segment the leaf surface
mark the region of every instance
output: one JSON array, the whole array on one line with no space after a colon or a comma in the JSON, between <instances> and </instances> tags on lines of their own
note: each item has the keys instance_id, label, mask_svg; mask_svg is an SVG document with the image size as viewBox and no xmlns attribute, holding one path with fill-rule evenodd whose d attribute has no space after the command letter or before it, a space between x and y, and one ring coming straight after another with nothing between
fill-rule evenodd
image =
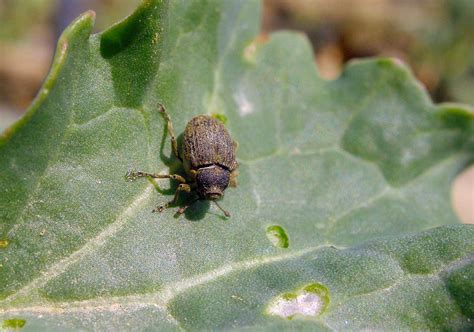
<instances>
[{"instance_id":1,"label":"leaf surface","mask_svg":"<svg viewBox=\"0 0 474 332\"><path fill-rule=\"evenodd\" d=\"M468 226L445 226L421 233L417 232L458 222L451 208L449 196L452 178L473 159L473 116L466 107L455 105L434 105L406 68L390 58L351 62L339 79L329 82L318 77L310 45L304 37L288 32L273 33L266 41L258 37L260 6L256 1L163 2L146 1L128 18L100 34L92 35L93 13L81 15L62 35L49 77L26 116L4 133L0 141L0 232L4 249L0 247L0 317L6 320L18 317L26 320L25 328L89 329L160 328L350 328L466 328L472 318L472 299L463 295L472 279L473 228ZM165 105L179 134L193 116L205 113L225 118L232 137L238 142L239 187L228 189L222 204L233 214L229 220L207 202L198 202L181 218L173 218L176 207L158 215L150 212L157 204L170 200L175 185L166 180L125 182L122 177L131 168L152 172L182 172L178 162L172 158L164 120L157 111L159 102ZM320 284L329 290L330 303L316 317L287 319L268 314L268 306L282 294L295 295L302 286Z\"/></svg>"}]
</instances>

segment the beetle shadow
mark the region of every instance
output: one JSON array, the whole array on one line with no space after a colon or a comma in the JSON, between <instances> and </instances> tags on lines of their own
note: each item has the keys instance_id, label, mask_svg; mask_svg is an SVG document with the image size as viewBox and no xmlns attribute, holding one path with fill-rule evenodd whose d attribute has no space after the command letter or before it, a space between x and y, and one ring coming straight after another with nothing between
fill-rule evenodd
<instances>
[{"instance_id":1,"label":"beetle shadow","mask_svg":"<svg viewBox=\"0 0 474 332\"><path fill-rule=\"evenodd\" d=\"M164 128L160 145L159 155L161 160L166 166L170 167L170 172L172 167L176 168L173 170L179 171L182 176L184 173L184 169L182 166L182 163L174 154L171 147L171 140L168 131L166 123ZM183 138L183 132L177 136L178 152L179 154L179 147L182 146ZM165 155L164 150L165 144L169 144L171 152L169 156ZM182 167L176 167L175 164L180 166Z\"/></svg>"},{"instance_id":2,"label":"beetle shadow","mask_svg":"<svg viewBox=\"0 0 474 332\"><path fill-rule=\"evenodd\" d=\"M171 140L168 133L167 125L165 124L160 144L159 153L159 158L168 169L168 174L178 174L186 178L186 175L182 163L174 154L171 148L170 156L165 155L164 150L167 143L171 145ZM161 189L156 181L161 182L165 180L152 180L154 186L157 192L163 195L174 195L175 192L178 186L177 182L173 180L169 180L170 186L168 189ZM182 142L182 134L178 138L178 147L181 139Z\"/></svg>"},{"instance_id":3,"label":"beetle shadow","mask_svg":"<svg viewBox=\"0 0 474 332\"><path fill-rule=\"evenodd\" d=\"M174 154L172 150L170 156L168 156L164 153L165 149L165 144L169 144L171 148L171 142L166 123L161 140L159 154L160 158L164 165L168 167L170 174L178 174L187 179L187 176L182 163ZM210 205L208 201L203 200L199 200L186 209L184 216L186 219L192 221L197 221L202 220L209 211ZM169 207L169 209L175 209L186 206L188 204L197 197L195 193L187 194L189 193L180 192L177 204ZM179 184L175 180L170 180L170 188L165 190L161 189L156 183L154 185L157 191L164 196L170 196L169 200L171 200ZM183 140L183 133L177 136L177 141L178 147L182 146ZM174 218L178 218L183 216L175 213Z\"/></svg>"},{"instance_id":4,"label":"beetle shadow","mask_svg":"<svg viewBox=\"0 0 474 332\"><path fill-rule=\"evenodd\" d=\"M214 215L225 222L229 218L224 216L224 215L212 212L210 209L211 201L202 199L197 201L188 207L182 215L177 213L174 214L174 218L177 219L184 216L188 221L192 221L196 222L202 220L206 215L210 214ZM196 194L194 193L192 194L184 194L179 198L178 203L175 207L183 207L191 202L197 198Z\"/></svg>"},{"instance_id":5,"label":"beetle shadow","mask_svg":"<svg viewBox=\"0 0 474 332\"><path fill-rule=\"evenodd\" d=\"M170 167L176 157L174 156L172 151L170 156L166 156L164 153L164 148L167 141L171 146L171 141L168 137L168 132L166 124L165 124L160 144L160 148L159 153L161 161L167 166Z\"/></svg>"},{"instance_id":6,"label":"beetle shadow","mask_svg":"<svg viewBox=\"0 0 474 332\"><path fill-rule=\"evenodd\" d=\"M208 212L210 207L210 202L206 200L199 200L195 202L195 203L188 207L182 215L175 213L174 218L178 219L184 216L188 221L194 221L194 222L202 220ZM183 195L182 199L179 200L178 205L183 206L191 201L196 198L196 194L188 194L187 196Z\"/></svg>"}]
</instances>

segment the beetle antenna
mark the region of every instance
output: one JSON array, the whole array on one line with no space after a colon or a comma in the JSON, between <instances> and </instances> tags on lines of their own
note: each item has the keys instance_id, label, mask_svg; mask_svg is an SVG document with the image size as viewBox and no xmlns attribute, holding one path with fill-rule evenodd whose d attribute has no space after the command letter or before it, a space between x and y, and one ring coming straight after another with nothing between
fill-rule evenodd
<instances>
[{"instance_id":1,"label":"beetle antenna","mask_svg":"<svg viewBox=\"0 0 474 332\"><path fill-rule=\"evenodd\" d=\"M230 213L222 208L217 202L218 201L213 201L219 209L223 212L226 217L230 217Z\"/></svg>"}]
</instances>

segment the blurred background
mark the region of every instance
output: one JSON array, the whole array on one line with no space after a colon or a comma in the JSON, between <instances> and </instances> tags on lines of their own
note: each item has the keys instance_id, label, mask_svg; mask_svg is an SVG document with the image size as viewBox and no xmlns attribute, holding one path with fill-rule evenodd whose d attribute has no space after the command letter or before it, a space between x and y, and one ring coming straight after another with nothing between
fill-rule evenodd
<instances>
[{"instance_id":1,"label":"blurred background","mask_svg":"<svg viewBox=\"0 0 474 332\"><path fill-rule=\"evenodd\" d=\"M354 57L383 56L397 57L409 65L419 80L426 86L435 102L460 102L474 105L474 0L265 0L263 8L262 33L266 34L274 30L287 29L302 31L306 33L313 46L320 74L327 79L337 78L346 62ZM0 0L0 132L21 115L33 99L48 71L59 35L70 22L82 12L91 9L97 13L96 32L101 30L132 12L140 0ZM474 167L459 181L462 194L453 193L454 204L464 221L474 223ZM460 203L456 199L456 195L460 195Z\"/></svg>"}]
</instances>

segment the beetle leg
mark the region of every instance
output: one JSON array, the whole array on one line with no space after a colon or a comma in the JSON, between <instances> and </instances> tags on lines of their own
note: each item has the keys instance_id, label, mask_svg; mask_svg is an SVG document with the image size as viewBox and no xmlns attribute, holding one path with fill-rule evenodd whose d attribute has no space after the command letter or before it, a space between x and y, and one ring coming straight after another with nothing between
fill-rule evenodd
<instances>
[{"instance_id":1,"label":"beetle leg","mask_svg":"<svg viewBox=\"0 0 474 332\"><path fill-rule=\"evenodd\" d=\"M172 200L162 205L157 206L156 208L151 211L154 212L162 212L171 205L177 204L176 203L178 199L180 191L188 192L188 194L191 190L191 188L188 184L182 183L181 183L176 190L174 196Z\"/></svg>"},{"instance_id":2,"label":"beetle leg","mask_svg":"<svg viewBox=\"0 0 474 332\"><path fill-rule=\"evenodd\" d=\"M197 173L197 171L193 169L191 169L190 171L189 169L189 174L192 180L194 181L196 177Z\"/></svg>"},{"instance_id":3,"label":"beetle leg","mask_svg":"<svg viewBox=\"0 0 474 332\"><path fill-rule=\"evenodd\" d=\"M238 174L239 174L237 170L235 170L231 172L230 177L229 185L232 187L237 187L238 183L237 178Z\"/></svg>"},{"instance_id":4,"label":"beetle leg","mask_svg":"<svg viewBox=\"0 0 474 332\"><path fill-rule=\"evenodd\" d=\"M233 140L232 143L235 150L236 152L239 147L239 143L237 141Z\"/></svg>"},{"instance_id":5,"label":"beetle leg","mask_svg":"<svg viewBox=\"0 0 474 332\"><path fill-rule=\"evenodd\" d=\"M181 215L182 214L191 206L196 202L201 199L199 198L197 198L195 199L183 207L179 208L177 212L177 214Z\"/></svg>"},{"instance_id":6,"label":"beetle leg","mask_svg":"<svg viewBox=\"0 0 474 332\"><path fill-rule=\"evenodd\" d=\"M177 142L172 123L171 119L169 115L165 109L163 105L159 104L159 112L163 114L164 117L167 122L168 133L169 133L171 140L172 150L176 157L182 161L182 159L179 155Z\"/></svg>"},{"instance_id":7,"label":"beetle leg","mask_svg":"<svg viewBox=\"0 0 474 332\"><path fill-rule=\"evenodd\" d=\"M175 174L157 174L138 171L128 171L125 177L128 181L132 181L138 179L136 178L144 177L148 177L162 179L167 178L175 180L181 183L186 183L186 179L184 179L181 175Z\"/></svg>"}]
</instances>

